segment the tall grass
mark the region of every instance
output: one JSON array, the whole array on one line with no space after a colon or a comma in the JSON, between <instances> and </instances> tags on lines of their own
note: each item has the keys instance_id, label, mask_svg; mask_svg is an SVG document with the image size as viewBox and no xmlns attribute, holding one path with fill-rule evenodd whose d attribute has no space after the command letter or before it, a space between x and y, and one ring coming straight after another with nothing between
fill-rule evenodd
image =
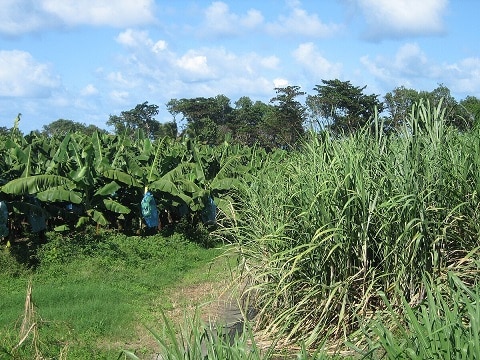
<instances>
[{"instance_id":1,"label":"tall grass","mask_svg":"<svg viewBox=\"0 0 480 360\"><path fill-rule=\"evenodd\" d=\"M280 163L271 163L245 184L240 209L236 214L235 225L225 230L234 234L233 250L241 257L243 265L242 273L250 283L245 293L254 299L259 313L258 327L273 335L281 334L287 343L301 340L308 346L315 345L328 334L341 341L355 333L363 322L384 306L380 292L395 306L405 301L412 304L420 303L427 294L423 279L428 275L441 279L447 269L453 270L469 264L471 258L478 255L477 247L480 234L480 208L478 195L480 188L480 165L479 132L461 133L445 126L443 106L431 107L429 103L420 103L412 108L410 116L399 131L388 136L384 135L381 122L376 118L374 127L347 137L333 138L326 132L305 144L303 151L291 154ZM478 269L460 274L467 283L475 281Z\"/></svg>"},{"instance_id":2,"label":"tall grass","mask_svg":"<svg viewBox=\"0 0 480 360\"><path fill-rule=\"evenodd\" d=\"M369 323L365 332L368 339L368 350L362 354L364 358L377 359L380 354L392 359L480 359L480 288L477 286L470 288L453 273L448 273L446 282L438 287L438 281L431 279L426 279L426 301L419 306L413 308L403 297L401 307L402 313L399 317L398 310L394 310L388 299L384 298L387 305L387 315L392 317L390 324L385 322L386 316L378 316Z\"/></svg>"}]
</instances>

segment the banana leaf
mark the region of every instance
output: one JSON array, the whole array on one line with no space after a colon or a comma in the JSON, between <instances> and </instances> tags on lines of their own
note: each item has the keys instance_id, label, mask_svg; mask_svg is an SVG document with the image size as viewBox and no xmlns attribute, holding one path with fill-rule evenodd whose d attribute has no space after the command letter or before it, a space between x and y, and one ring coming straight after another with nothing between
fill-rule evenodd
<instances>
[{"instance_id":1,"label":"banana leaf","mask_svg":"<svg viewBox=\"0 0 480 360\"><path fill-rule=\"evenodd\" d=\"M71 203L75 204L79 204L83 201L81 195L75 192L68 190L64 189L64 188L60 186L54 188L43 191L36 194L38 199L45 202L58 202L62 201Z\"/></svg>"},{"instance_id":2,"label":"banana leaf","mask_svg":"<svg viewBox=\"0 0 480 360\"><path fill-rule=\"evenodd\" d=\"M129 214L131 210L127 207L123 205L116 201L109 199L104 199L103 202L105 206L106 209L112 211L116 213L125 214Z\"/></svg>"},{"instance_id":3,"label":"banana leaf","mask_svg":"<svg viewBox=\"0 0 480 360\"><path fill-rule=\"evenodd\" d=\"M95 210L91 209L93 210L89 210L88 213L90 216L96 223L104 226L108 224L109 223L107 219L105 217L102 212Z\"/></svg>"},{"instance_id":4,"label":"banana leaf","mask_svg":"<svg viewBox=\"0 0 480 360\"><path fill-rule=\"evenodd\" d=\"M103 171L103 176L113 180L116 180L125 184L133 186L140 187L142 186L142 184L138 182L135 178L128 174L124 172L117 170L111 169L104 172Z\"/></svg>"},{"instance_id":5,"label":"banana leaf","mask_svg":"<svg viewBox=\"0 0 480 360\"><path fill-rule=\"evenodd\" d=\"M60 186L65 186L72 189L76 186L72 181L67 178L61 176L55 175L36 175L16 179L12 180L6 184L1 187L1 191L8 194L19 195L31 194L35 194L50 189Z\"/></svg>"},{"instance_id":6,"label":"banana leaf","mask_svg":"<svg viewBox=\"0 0 480 360\"><path fill-rule=\"evenodd\" d=\"M122 188L114 181L111 182L105 185L100 189L96 191L95 195L100 195L105 196L110 195L114 193L119 189Z\"/></svg>"}]
</instances>

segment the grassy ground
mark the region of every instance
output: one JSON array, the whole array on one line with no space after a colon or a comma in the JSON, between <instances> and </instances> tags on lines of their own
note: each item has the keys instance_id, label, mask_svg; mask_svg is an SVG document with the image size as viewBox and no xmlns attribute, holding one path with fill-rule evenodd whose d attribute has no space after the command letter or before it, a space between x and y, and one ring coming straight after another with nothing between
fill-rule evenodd
<instances>
[{"instance_id":1,"label":"grassy ground","mask_svg":"<svg viewBox=\"0 0 480 360\"><path fill-rule=\"evenodd\" d=\"M192 309L197 305L212 301L217 289L225 289L225 283L229 276L229 269L224 260L216 258L223 253L221 249L203 247L176 234L165 237L159 235L147 237L127 237L123 235L86 233L79 236L64 238L52 234L49 242L38 251L35 270L23 268L13 258L19 249L2 250L0 258L0 340L0 358L29 359L37 357L71 359L115 359L123 348L141 355L151 353L156 343L145 327L160 328L162 311L175 320L183 316L183 309ZM28 320L29 333L22 327L28 283L32 285L31 303L35 312ZM25 341L17 347L23 335L27 335ZM216 287L212 283L223 284Z\"/></svg>"}]
</instances>

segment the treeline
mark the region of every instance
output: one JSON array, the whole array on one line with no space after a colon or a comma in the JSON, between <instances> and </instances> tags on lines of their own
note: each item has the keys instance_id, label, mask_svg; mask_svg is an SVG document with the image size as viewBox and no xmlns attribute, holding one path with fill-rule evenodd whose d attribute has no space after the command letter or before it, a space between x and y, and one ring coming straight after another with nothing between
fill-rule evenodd
<instances>
[{"instance_id":1,"label":"treeline","mask_svg":"<svg viewBox=\"0 0 480 360\"><path fill-rule=\"evenodd\" d=\"M142 129L149 138L188 136L206 144L215 145L220 144L228 137L230 142L242 145L256 145L266 148L285 148L296 147L309 129L330 131L336 135L353 133L366 126L370 125L376 111L383 122L385 132L391 132L403 125L410 115L413 105L421 101L428 102L435 107L442 103L447 124L463 131L469 129L480 122L480 99L470 95L458 102L451 94L449 89L441 84L432 91L419 91L404 87L398 87L387 93L380 101L380 94L366 94L366 86L360 87L352 85L350 81L322 80L322 84L314 86L314 94L307 94L298 86L290 86L275 88L275 96L267 103L255 101L244 95L234 102L226 96L221 94L214 97L204 97L172 99L165 105L172 116L172 121L162 124L155 118L159 112L159 106L145 102L130 110L123 111L118 115L110 115L106 123L117 135L132 134L138 129ZM93 125L87 125L70 120L60 119L42 127L41 132L47 136L64 135L73 131L92 135L95 131L108 132Z\"/></svg>"}]
</instances>

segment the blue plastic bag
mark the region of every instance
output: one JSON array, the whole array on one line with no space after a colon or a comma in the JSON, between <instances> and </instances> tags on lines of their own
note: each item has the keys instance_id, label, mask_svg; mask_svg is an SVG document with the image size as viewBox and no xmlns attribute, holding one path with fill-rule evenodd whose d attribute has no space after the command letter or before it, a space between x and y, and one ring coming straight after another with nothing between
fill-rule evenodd
<instances>
[{"instance_id":1,"label":"blue plastic bag","mask_svg":"<svg viewBox=\"0 0 480 360\"><path fill-rule=\"evenodd\" d=\"M8 236L9 231L8 230L8 209L5 202L4 201L0 201L0 238Z\"/></svg>"},{"instance_id":2,"label":"blue plastic bag","mask_svg":"<svg viewBox=\"0 0 480 360\"><path fill-rule=\"evenodd\" d=\"M30 210L27 216L29 222L31 226L32 230L33 233L37 233L46 230L46 220L45 216L41 210L39 201L35 198L34 198L30 200L30 203L36 207L38 207Z\"/></svg>"},{"instance_id":3,"label":"blue plastic bag","mask_svg":"<svg viewBox=\"0 0 480 360\"><path fill-rule=\"evenodd\" d=\"M212 197L210 196L209 196L206 202L201 214L203 223L207 225L215 225L216 223L216 217L217 207Z\"/></svg>"},{"instance_id":4,"label":"blue plastic bag","mask_svg":"<svg viewBox=\"0 0 480 360\"><path fill-rule=\"evenodd\" d=\"M142 215L146 223L148 228L158 227L159 221L158 211L155 200L153 196L150 192L146 192L141 202L141 207Z\"/></svg>"}]
</instances>

